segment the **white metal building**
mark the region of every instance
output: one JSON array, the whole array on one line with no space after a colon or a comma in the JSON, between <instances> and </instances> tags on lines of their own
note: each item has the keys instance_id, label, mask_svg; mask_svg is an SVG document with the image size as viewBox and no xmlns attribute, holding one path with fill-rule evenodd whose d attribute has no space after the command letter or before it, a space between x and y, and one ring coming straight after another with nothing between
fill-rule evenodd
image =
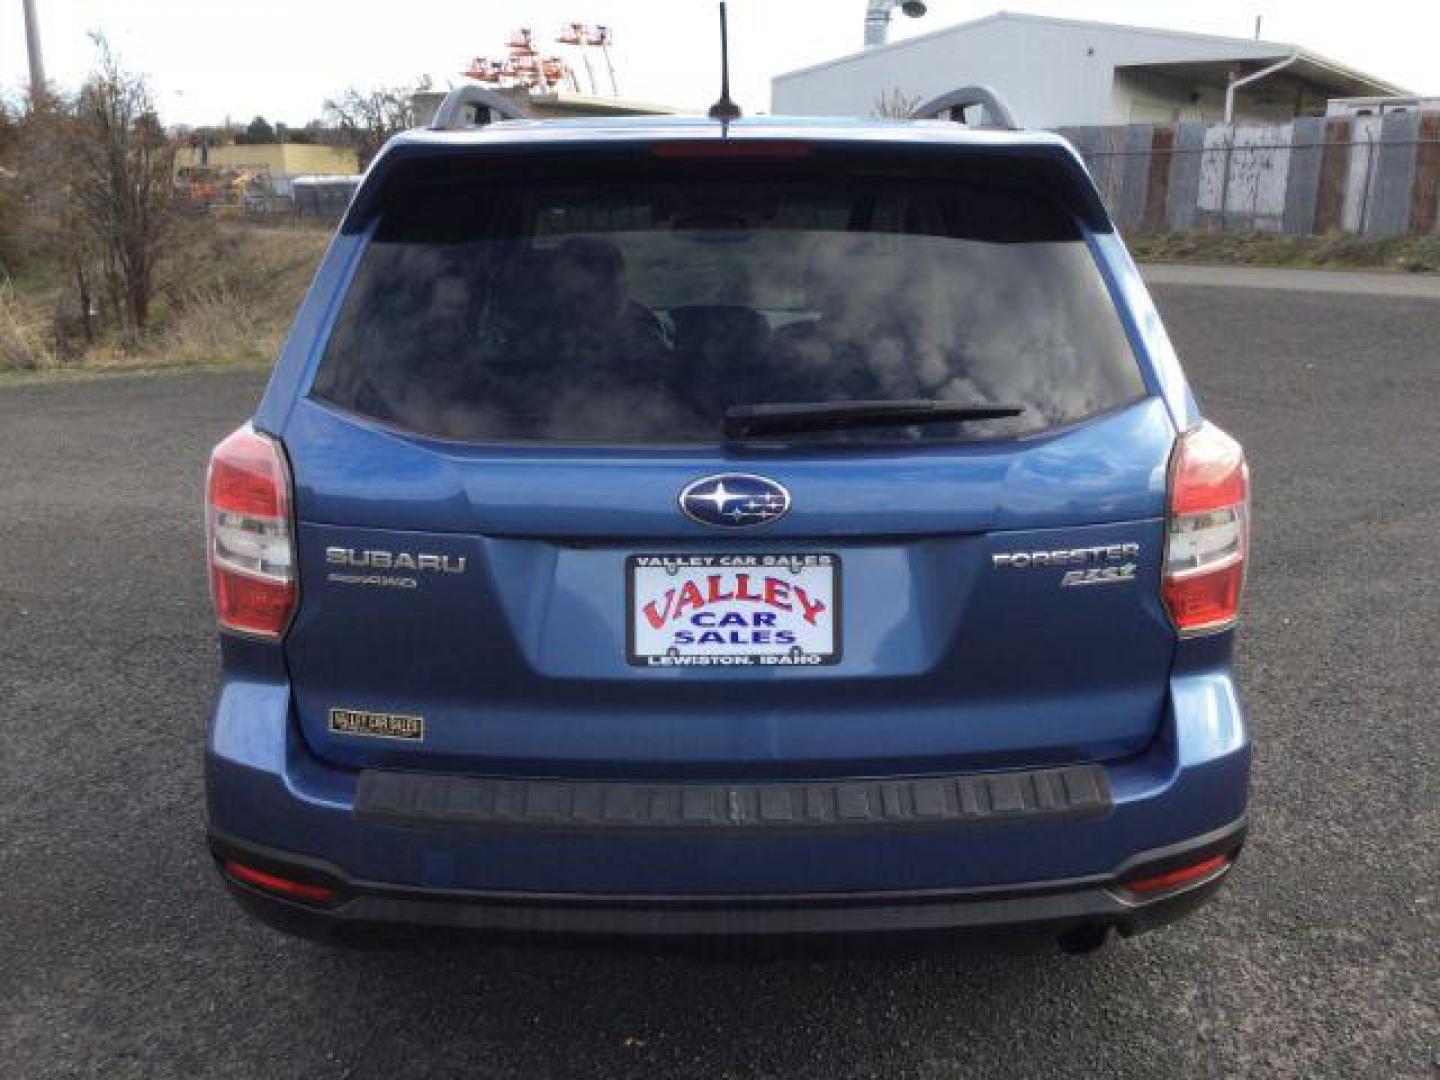
<instances>
[{"instance_id":1,"label":"white metal building","mask_svg":"<svg viewBox=\"0 0 1440 1080\"><path fill-rule=\"evenodd\" d=\"M1379 96L1336 98L1328 103L1327 115L1333 117L1357 117L1380 116L1422 111L1440 112L1440 97L1411 95Z\"/></svg>"},{"instance_id":2,"label":"white metal building","mask_svg":"<svg viewBox=\"0 0 1440 1080\"><path fill-rule=\"evenodd\" d=\"M885 112L880 103L902 100L915 104L963 85L983 82L1001 91L1025 126L1047 128L1069 126L1223 120L1228 84L1284 60L1290 63L1282 70L1237 90L1235 120L1285 122L1297 116L1324 115L1329 98L1404 94L1399 87L1296 46L1271 42L1003 12L781 75L772 80L772 112L779 114L867 116Z\"/></svg>"}]
</instances>

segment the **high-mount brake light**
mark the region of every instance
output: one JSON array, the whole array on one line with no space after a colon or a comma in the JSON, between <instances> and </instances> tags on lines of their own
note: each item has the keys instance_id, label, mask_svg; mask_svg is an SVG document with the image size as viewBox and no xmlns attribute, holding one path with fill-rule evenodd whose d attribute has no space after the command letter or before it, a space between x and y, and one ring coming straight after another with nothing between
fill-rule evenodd
<instances>
[{"instance_id":1,"label":"high-mount brake light","mask_svg":"<svg viewBox=\"0 0 1440 1080\"><path fill-rule=\"evenodd\" d=\"M223 629L259 637L278 639L289 623L297 598L288 465L278 442L246 425L227 436L213 451L207 479L207 543L211 590L218 622Z\"/></svg>"},{"instance_id":2,"label":"high-mount brake light","mask_svg":"<svg viewBox=\"0 0 1440 1080\"><path fill-rule=\"evenodd\" d=\"M651 148L652 156L663 159L752 160L797 159L810 156L811 146L804 142L789 140L749 139L657 141Z\"/></svg>"},{"instance_id":3,"label":"high-mount brake light","mask_svg":"<svg viewBox=\"0 0 1440 1080\"><path fill-rule=\"evenodd\" d=\"M1166 548L1161 597L1180 635L1193 636L1228 629L1237 622L1249 545L1249 472L1241 445L1208 421L1183 434L1178 441L1170 466Z\"/></svg>"}]
</instances>

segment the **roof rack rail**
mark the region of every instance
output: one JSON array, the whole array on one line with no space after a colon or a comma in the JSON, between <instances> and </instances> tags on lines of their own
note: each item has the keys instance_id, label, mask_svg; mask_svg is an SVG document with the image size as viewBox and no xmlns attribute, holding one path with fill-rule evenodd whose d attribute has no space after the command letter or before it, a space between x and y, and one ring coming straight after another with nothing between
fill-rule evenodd
<instances>
[{"instance_id":1,"label":"roof rack rail","mask_svg":"<svg viewBox=\"0 0 1440 1080\"><path fill-rule=\"evenodd\" d=\"M485 87L466 85L450 90L441 103L430 126L430 130L449 131L485 126L497 119L529 119L527 115L514 101ZM467 115L473 109L473 115Z\"/></svg>"},{"instance_id":2,"label":"roof rack rail","mask_svg":"<svg viewBox=\"0 0 1440 1080\"><path fill-rule=\"evenodd\" d=\"M984 85L974 85L961 88L936 97L916 108L911 114L911 119L946 119L966 125L965 112L968 108L981 107L983 111L983 118L977 126L1019 131L1021 127L1008 104L996 90Z\"/></svg>"}]
</instances>

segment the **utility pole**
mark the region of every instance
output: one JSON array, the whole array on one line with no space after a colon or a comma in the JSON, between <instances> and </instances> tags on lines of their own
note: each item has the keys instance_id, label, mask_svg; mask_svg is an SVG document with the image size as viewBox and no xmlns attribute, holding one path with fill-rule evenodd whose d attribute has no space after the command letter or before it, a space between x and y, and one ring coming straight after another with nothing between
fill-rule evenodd
<instances>
[{"instance_id":1,"label":"utility pole","mask_svg":"<svg viewBox=\"0 0 1440 1080\"><path fill-rule=\"evenodd\" d=\"M35 0L23 0L23 6L29 67L30 90L32 99L36 99L44 92L46 83L41 47L39 27L35 4Z\"/></svg>"}]
</instances>

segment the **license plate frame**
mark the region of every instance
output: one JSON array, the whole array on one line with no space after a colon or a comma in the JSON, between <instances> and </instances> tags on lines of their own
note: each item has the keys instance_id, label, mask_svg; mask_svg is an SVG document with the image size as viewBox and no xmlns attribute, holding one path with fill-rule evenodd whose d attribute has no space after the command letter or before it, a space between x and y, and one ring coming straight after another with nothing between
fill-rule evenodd
<instances>
[{"instance_id":1,"label":"license plate frame","mask_svg":"<svg viewBox=\"0 0 1440 1080\"><path fill-rule=\"evenodd\" d=\"M834 666L843 658L843 571L841 557L831 552L766 552L670 553L637 553L626 556L623 576L626 628L625 659L630 666L651 669L738 667L755 669ZM775 616L769 625L719 626L709 628L729 639L748 630L751 636L765 630L795 634L796 642L701 643L674 645L674 618L664 627L654 626L651 616L662 611L658 605L647 614L651 602L663 603L663 589L651 597L660 583L673 590L669 603L684 606L686 581L694 583L703 603L690 617L709 611L717 614L716 622L731 613ZM673 635L669 648L655 648L668 630ZM806 627L806 609L814 610L816 626ZM697 634L707 629L692 624L688 629ZM652 624L648 631L639 622L643 616ZM824 642L828 629L828 648L813 647ZM773 577L784 586L766 583ZM719 575L718 587L709 580ZM790 611L780 606L790 600ZM641 588L650 588L643 598ZM736 651L720 652L728 646Z\"/></svg>"}]
</instances>

